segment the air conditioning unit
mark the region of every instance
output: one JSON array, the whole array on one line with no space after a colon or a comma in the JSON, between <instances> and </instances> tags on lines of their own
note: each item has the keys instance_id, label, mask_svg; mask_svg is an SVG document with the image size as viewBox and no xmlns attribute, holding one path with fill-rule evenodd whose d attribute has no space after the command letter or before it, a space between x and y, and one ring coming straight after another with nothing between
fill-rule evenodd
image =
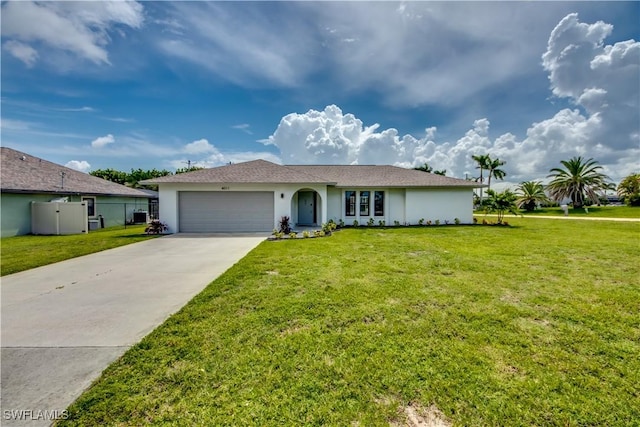
<instances>
[{"instance_id":1,"label":"air conditioning unit","mask_svg":"<svg viewBox=\"0 0 640 427\"><path fill-rule=\"evenodd\" d=\"M140 224L147 223L148 221L148 212L146 211L136 211L138 212L133 212L133 223L136 224Z\"/></svg>"}]
</instances>

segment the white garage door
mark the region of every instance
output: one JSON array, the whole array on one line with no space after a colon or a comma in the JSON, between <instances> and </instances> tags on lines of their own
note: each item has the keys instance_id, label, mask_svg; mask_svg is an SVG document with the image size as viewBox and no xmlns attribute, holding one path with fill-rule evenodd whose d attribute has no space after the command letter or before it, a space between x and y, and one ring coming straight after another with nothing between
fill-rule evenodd
<instances>
[{"instance_id":1,"label":"white garage door","mask_svg":"<svg viewBox=\"0 0 640 427\"><path fill-rule=\"evenodd\" d=\"M272 231L274 227L274 192L203 192L185 191L179 193L179 231L195 233L232 232L259 232Z\"/></svg>"}]
</instances>

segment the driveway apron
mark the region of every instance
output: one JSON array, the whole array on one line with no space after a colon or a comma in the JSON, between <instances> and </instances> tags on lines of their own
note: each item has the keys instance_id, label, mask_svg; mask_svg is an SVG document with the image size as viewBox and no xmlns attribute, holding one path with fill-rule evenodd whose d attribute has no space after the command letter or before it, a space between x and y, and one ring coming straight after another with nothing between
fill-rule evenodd
<instances>
[{"instance_id":1,"label":"driveway apron","mask_svg":"<svg viewBox=\"0 0 640 427\"><path fill-rule=\"evenodd\" d=\"M210 283L265 239L266 235L199 235L177 234L133 244L6 276L1 279L1 426L50 426L52 418L64 418L66 409L100 374L112 362L190 300Z\"/></svg>"}]
</instances>

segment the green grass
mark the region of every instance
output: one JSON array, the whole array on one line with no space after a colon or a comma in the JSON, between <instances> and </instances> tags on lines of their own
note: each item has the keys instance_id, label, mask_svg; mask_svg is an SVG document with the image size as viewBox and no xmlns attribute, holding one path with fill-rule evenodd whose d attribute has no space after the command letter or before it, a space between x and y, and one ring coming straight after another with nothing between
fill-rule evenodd
<instances>
[{"instance_id":1,"label":"green grass","mask_svg":"<svg viewBox=\"0 0 640 427\"><path fill-rule=\"evenodd\" d=\"M103 376L70 407L70 418L59 425L282 425L383 426L404 421L401 409L410 404L425 407L436 405L454 425L493 426L550 425L566 426L636 426L640 417L640 270L638 263L640 223L624 223L512 219L513 227L458 226L391 229L350 229L337 232L330 238L263 243L103 372Z\"/></svg>"},{"instance_id":2,"label":"green grass","mask_svg":"<svg viewBox=\"0 0 640 427\"><path fill-rule=\"evenodd\" d=\"M133 243L155 237L144 235L144 226L119 226L92 231L87 234L82 234L55 236L27 235L4 238L0 239L1 262L0 275L6 275L84 255Z\"/></svg>"},{"instance_id":3,"label":"green grass","mask_svg":"<svg viewBox=\"0 0 640 427\"><path fill-rule=\"evenodd\" d=\"M583 208L575 209L569 208L569 216L590 217L632 218L640 218L640 207L622 206L592 206L588 208L588 214ZM554 207L550 208L542 208L531 212L521 211L522 214L527 216L532 215L564 216L563 210L559 207Z\"/></svg>"}]
</instances>

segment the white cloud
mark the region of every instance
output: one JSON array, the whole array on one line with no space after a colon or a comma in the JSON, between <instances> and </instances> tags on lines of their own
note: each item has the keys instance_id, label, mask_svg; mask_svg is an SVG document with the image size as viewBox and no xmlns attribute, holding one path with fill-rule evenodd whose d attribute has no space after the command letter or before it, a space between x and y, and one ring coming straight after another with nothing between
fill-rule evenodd
<instances>
[{"instance_id":1,"label":"white cloud","mask_svg":"<svg viewBox=\"0 0 640 427\"><path fill-rule=\"evenodd\" d=\"M176 2L171 4L173 11L172 16L167 20L166 31L167 37L159 39L158 44L161 50L167 54L193 63L205 70L212 72L219 77L244 86L255 87L267 82L286 87L298 85L315 63L309 54L304 54L305 48L314 44L311 29L303 19L292 19L275 11L283 6L275 2L267 5L238 3L228 4L213 2ZM181 28L180 32L175 32L175 28ZM266 7L269 11L261 10Z\"/></svg>"},{"instance_id":2,"label":"white cloud","mask_svg":"<svg viewBox=\"0 0 640 427\"><path fill-rule=\"evenodd\" d=\"M71 160L64 165L67 167L78 171L87 173L91 168L91 165L86 161Z\"/></svg>"},{"instance_id":3,"label":"white cloud","mask_svg":"<svg viewBox=\"0 0 640 427\"><path fill-rule=\"evenodd\" d=\"M201 139L192 142L184 146L184 151L187 153L192 154L213 153L217 153L218 151L213 145L209 143L207 139Z\"/></svg>"},{"instance_id":4,"label":"white cloud","mask_svg":"<svg viewBox=\"0 0 640 427\"><path fill-rule=\"evenodd\" d=\"M245 123L244 124L240 124L232 126L233 129L237 129L242 131L250 135L254 134L253 133L250 128L250 125Z\"/></svg>"},{"instance_id":5,"label":"white cloud","mask_svg":"<svg viewBox=\"0 0 640 427\"><path fill-rule=\"evenodd\" d=\"M36 62L38 57L38 53L35 49L28 45L24 43L14 40L10 40L6 42L1 46L15 57L23 62L27 67L31 68Z\"/></svg>"},{"instance_id":6,"label":"white cloud","mask_svg":"<svg viewBox=\"0 0 640 427\"><path fill-rule=\"evenodd\" d=\"M127 26L131 28L140 28L143 21L143 6L135 1L128 2L112 1L88 2L40 2L21 1L2 3L2 23L1 34L4 39L9 38L20 44L23 54L30 48L35 51L29 44L37 43L52 48L70 53L97 64L109 64L106 47L110 41L109 33L119 26ZM32 54L30 61L27 65L35 63L36 58Z\"/></svg>"},{"instance_id":7,"label":"white cloud","mask_svg":"<svg viewBox=\"0 0 640 427\"><path fill-rule=\"evenodd\" d=\"M548 3L544 8L527 3L447 2L409 2L398 7L397 3L377 2L290 2L246 5L241 2L176 2L165 27L166 31L158 39L159 48L169 56L190 62L222 79L247 87L274 85L282 87L299 87L320 77L329 81L336 92L349 93L372 90L380 94L383 103L407 106L432 103L459 104L467 101L470 96L508 79L528 74L539 62L539 53L548 37L548 29L556 23L558 10L566 10L567 4ZM181 34L171 32L177 25Z\"/></svg>"},{"instance_id":8,"label":"white cloud","mask_svg":"<svg viewBox=\"0 0 640 427\"><path fill-rule=\"evenodd\" d=\"M108 134L108 135L96 138L91 142L91 146L94 148L102 148L109 144L111 144L115 142L115 138L112 134Z\"/></svg>"},{"instance_id":9,"label":"white cloud","mask_svg":"<svg viewBox=\"0 0 640 427\"><path fill-rule=\"evenodd\" d=\"M7 131L9 130L20 131L30 130L33 125L33 123L20 120L9 119L4 117L0 118L0 129Z\"/></svg>"},{"instance_id":10,"label":"white cloud","mask_svg":"<svg viewBox=\"0 0 640 427\"><path fill-rule=\"evenodd\" d=\"M52 108L57 111L68 112L92 112L96 111L93 107L85 106L81 107L73 108Z\"/></svg>"},{"instance_id":11,"label":"white cloud","mask_svg":"<svg viewBox=\"0 0 640 427\"><path fill-rule=\"evenodd\" d=\"M490 137L490 122L486 117L475 121L472 128L456 141L436 142L436 127L426 128L424 136L417 138L411 135L399 136L397 129L378 130L379 124L366 126L352 114L345 114L335 105L328 106L322 111L311 110L303 114L292 113L282 118L275 132L263 142L277 147L285 164L310 164L315 163L338 164L392 164L408 167L428 163L436 169L446 169L449 175L460 177L473 176L478 173L471 158L475 154L487 153L506 161L505 169L511 182L545 178L550 168L558 166L560 161L578 155L592 157L603 165L607 174L617 181L638 168L640 156L640 124L638 118L638 101L640 97L640 43L632 40L604 46L603 40L611 31L611 26L601 22L591 25L580 23L574 13L561 20L550 35L547 52L543 56L544 67L550 74L551 89L556 96L567 97L579 108L559 110L553 117L532 124L527 130L525 139L521 140L509 132L494 138Z\"/></svg>"}]
</instances>

